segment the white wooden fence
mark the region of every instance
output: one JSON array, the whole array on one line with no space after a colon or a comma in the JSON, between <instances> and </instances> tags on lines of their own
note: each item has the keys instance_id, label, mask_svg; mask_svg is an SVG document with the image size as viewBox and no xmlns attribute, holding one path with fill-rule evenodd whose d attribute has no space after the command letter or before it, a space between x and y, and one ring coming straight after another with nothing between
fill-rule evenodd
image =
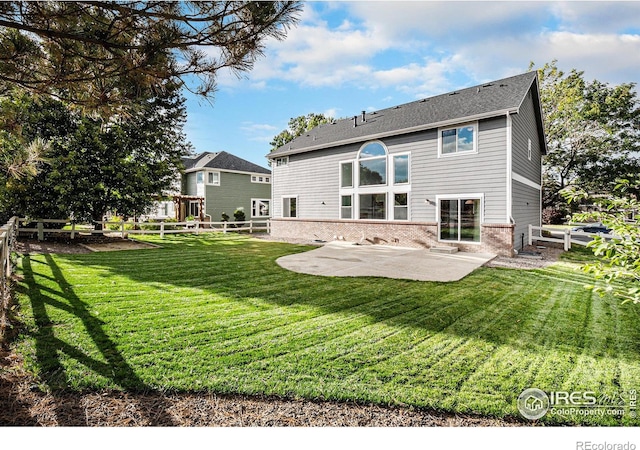
<instances>
[{"instance_id":1,"label":"white wooden fence","mask_svg":"<svg viewBox=\"0 0 640 450\"><path fill-rule=\"evenodd\" d=\"M601 236L607 239L615 238L615 236L611 234L579 232L568 229L560 229L548 227L542 227L529 225L529 235L528 244L532 245L534 241L538 241L551 242L563 244L564 251L567 251L571 248L572 244L586 246L594 236ZM578 237L586 238L590 239L578 239Z\"/></svg>"},{"instance_id":2,"label":"white wooden fence","mask_svg":"<svg viewBox=\"0 0 640 450\"><path fill-rule=\"evenodd\" d=\"M0 227L0 253L2 261L2 271L0 275L0 335L4 334L6 323L6 312L10 305L10 279L14 269L14 262L12 256L15 246L17 234L18 221L18 217L13 217L4 226Z\"/></svg>"},{"instance_id":3,"label":"white wooden fence","mask_svg":"<svg viewBox=\"0 0 640 450\"><path fill-rule=\"evenodd\" d=\"M22 218L17 220L19 233L37 233L38 240L44 240L45 233L68 234L72 240L79 234L118 234L123 238L131 234L158 234L163 238L165 234L179 234L190 233L197 234L209 232L220 232L224 233L231 232L247 231L251 233L261 231L270 232L270 220L252 220L240 222L203 222L197 221L175 222L135 222L129 221L111 222L105 221L91 223L76 223L70 220L46 219L30 219ZM60 227L52 228L45 228L44 224L56 224ZM95 224L101 224L103 229L95 229ZM116 230L110 229L116 226Z\"/></svg>"}]
</instances>

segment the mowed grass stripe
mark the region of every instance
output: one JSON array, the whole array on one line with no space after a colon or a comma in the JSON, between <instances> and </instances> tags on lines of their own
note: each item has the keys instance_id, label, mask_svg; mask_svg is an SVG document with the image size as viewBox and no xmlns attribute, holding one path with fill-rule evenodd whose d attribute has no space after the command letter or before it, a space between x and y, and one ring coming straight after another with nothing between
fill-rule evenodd
<instances>
[{"instance_id":1,"label":"mowed grass stripe","mask_svg":"<svg viewBox=\"0 0 640 450\"><path fill-rule=\"evenodd\" d=\"M267 394L393 404L405 404L462 413L479 413L498 417L519 416L514 401L524 388L560 389L583 388L608 392L640 385L637 311L610 298L594 297L582 287L593 281L568 262L536 271L481 268L458 283L428 283L376 278L330 278L291 273L274 264L277 257L307 250L311 247L258 241L231 234L223 236L144 237L162 249L77 255L32 256L22 261L24 279L18 290L27 331L17 345L31 367L50 388L202 391ZM611 424L611 419L597 419L544 417L547 423ZM631 424L628 417L613 424Z\"/></svg>"}]
</instances>

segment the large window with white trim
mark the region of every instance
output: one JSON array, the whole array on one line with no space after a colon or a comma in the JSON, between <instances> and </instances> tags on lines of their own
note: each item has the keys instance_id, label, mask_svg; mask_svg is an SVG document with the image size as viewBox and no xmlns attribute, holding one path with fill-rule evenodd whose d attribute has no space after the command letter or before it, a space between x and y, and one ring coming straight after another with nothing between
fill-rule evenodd
<instances>
[{"instance_id":1,"label":"large window with white trim","mask_svg":"<svg viewBox=\"0 0 640 450\"><path fill-rule=\"evenodd\" d=\"M482 214L482 197L478 196L463 196L452 198L439 198L439 237L441 241L468 242L480 242L480 237Z\"/></svg>"},{"instance_id":2,"label":"large window with white trim","mask_svg":"<svg viewBox=\"0 0 640 450\"><path fill-rule=\"evenodd\" d=\"M410 175L410 153L390 153L384 144L380 141L371 141L362 146L354 160L339 162L340 206L339 215L341 219L382 220L410 220L410 209L409 194L411 190Z\"/></svg>"},{"instance_id":3,"label":"large window with white trim","mask_svg":"<svg viewBox=\"0 0 640 450\"><path fill-rule=\"evenodd\" d=\"M252 218L258 218L269 217L270 213L270 199L252 199L251 202L252 207L251 208L251 214Z\"/></svg>"},{"instance_id":4,"label":"large window with white trim","mask_svg":"<svg viewBox=\"0 0 640 450\"><path fill-rule=\"evenodd\" d=\"M358 158L359 166L359 186L370 186L385 185L387 182L387 150L380 142L373 142L366 145L360 150Z\"/></svg>"},{"instance_id":5,"label":"large window with white trim","mask_svg":"<svg viewBox=\"0 0 640 450\"><path fill-rule=\"evenodd\" d=\"M386 193L373 193L369 194L359 194L359 218L362 219L385 220L387 216L387 210Z\"/></svg>"}]
</instances>

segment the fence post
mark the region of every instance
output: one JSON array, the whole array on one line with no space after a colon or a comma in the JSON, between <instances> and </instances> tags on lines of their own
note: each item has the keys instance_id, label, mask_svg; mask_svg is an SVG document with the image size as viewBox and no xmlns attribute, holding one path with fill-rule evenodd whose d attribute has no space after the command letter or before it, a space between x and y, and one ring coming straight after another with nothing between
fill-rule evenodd
<instances>
[{"instance_id":1,"label":"fence post","mask_svg":"<svg viewBox=\"0 0 640 450\"><path fill-rule=\"evenodd\" d=\"M253 220L250 220L249 224L250 222L249 231L251 235L253 231Z\"/></svg>"},{"instance_id":2,"label":"fence post","mask_svg":"<svg viewBox=\"0 0 640 450\"><path fill-rule=\"evenodd\" d=\"M567 251L570 249L571 249L571 231L569 230L565 230L564 239L564 250Z\"/></svg>"},{"instance_id":3,"label":"fence post","mask_svg":"<svg viewBox=\"0 0 640 450\"><path fill-rule=\"evenodd\" d=\"M37 225L38 241L43 241L44 239L44 235L43 222L40 221L36 223L38 224Z\"/></svg>"},{"instance_id":4,"label":"fence post","mask_svg":"<svg viewBox=\"0 0 640 450\"><path fill-rule=\"evenodd\" d=\"M121 238L124 239L125 237L125 225L124 220L121 220L120 224L121 232Z\"/></svg>"},{"instance_id":5,"label":"fence post","mask_svg":"<svg viewBox=\"0 0 640 450\"><path fill-rule=\"evenodd\" d=\"M10 255L8 251L8 239L9 231L4 231L4 229L0 229L0 232L2 237L2 241L0 242L1 248L2 265L3 265L2 289L4 290L6 283L6 279L10 276L11 272L10 263Z\"/></svg>"},{"instance_id":6,"label":"fence post","mask_svg":"<svg viewBox=\"0 0 640 450\"><path fill-rule=\"evenodd\" d=\"M266 224L267 228L267 233L270 234L270 220L267 220Z\"/></svg>"},{"instance_id":7,"label":"fence post","mask_svg":"<svg viewBox=\"0 0 640 450\"><path fill-rule=\"evenodd\" d=\"M160 236L163 240L164 236L164 225L165 225L164 221L161 221L160 226Z\"/></svg>"},{"instance_id":8,"label":"fence post","mask_svg":"<svg viewBox=\"0 0 640 450\"><path fill-rule=\"evenodd\" d=\"M195 229L196 235L199 235L199 226L200 222L198 221L196 221L195 224Z\"/></svg>"},{"instance_id":9,"label":"fence post","mask_svg":"<svg viewBox=\"0 0 640 450\"><path fill-rule=\"evenodd\" d=\"M75 236L75 222L72 222L71 226L71 231L70 238L73 240Z\"/></svg>"},{"instance_id":10,"label":"fence post","mask_svg":"<svg viewBox=\"0 0 640 450\"><path fill-rule=\"evenodd\" d=\"M227 230L227 222L225 222L227 221L223 222L223 233L226 234Z\"/></svg>"}]
</instances>

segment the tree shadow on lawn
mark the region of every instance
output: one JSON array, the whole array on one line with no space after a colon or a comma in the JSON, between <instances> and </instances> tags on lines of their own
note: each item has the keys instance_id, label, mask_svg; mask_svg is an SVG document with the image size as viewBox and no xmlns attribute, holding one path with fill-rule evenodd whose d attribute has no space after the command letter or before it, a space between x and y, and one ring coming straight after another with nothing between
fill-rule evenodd
<instances>
[{"instance_id":1,"label":"tree shadow on lawn","mask_svg":"<svg viewBox=\"0 0 640 450\"><path fill-rule=\"evenodd\" d=\"M96 260L92 255L67 255L63 257L145 284L168 284L181 288L198 288L240 302L255 299L280 307L303 305L321 309L326 314L343 314L366 315L374 321L404 327L414 327L437 333L443 332L460 337L481 339L495 344L546 350L551 349L574 354L590 354L590 334L607 330L587 330L594 313L591 303L599 301L607 314L624 321L625 339L635 342L635 347L627 345L636 358L640 353L640 330L634 326L640 316L639 308L621 308L617 300L594 297L584 286L588 280L579 274L560 273L549 270L526 271L503 269L480 269L459 282L451 283L425 282L369 277L325 277L295 273L282 268L275 262L278 257L311 249L316 247L250 240L244 237L215 238L192 236L186 239L161 240L162 249L150 259L146 250L128 252L126 264L120 258L100 257ZM593 349L593 356L612 356L617 352L615 339L608 348ZM609 329L614 336L621 331L616 324ZM150 261L156 266L146 268Z\"/></svg>"},{"instance_id":2,"label":"tree shadow on lawn","mask_svg":"<svg viewBox=\"0 0 640 450\"><path fill-rule=\"evenodd\" d=\"M635 325L639 314L622 311L615 300L607 300L604 307L614 320L625 320L601 331L608 336L597 345L593 345L594 334L601 330L584 330L593 317L592 303L605 301L584 290L582 281L571 281L568 276L543 270L529 272L504 269L481 269L457 283L437 283L371 278L328 278L294 273L281 268L274 262L279 256L306 250L310 247L274 243L192 237L186 243L179 239L162 241L162 249L131 251L121 254L103 254L46 256L45 263L49 266L57 287L53 292L39 284L34 277L36 260L23 257L24 293L30 299L36 322L35 340L37 361L48 384L53 387L65 386L68 380L58 355L61 351L126 390L151 390L137 375L104 331L102 322L90 313L88 306L76 295L57 264L56 259L76 265L93 267L103 276L113 275L158 288L169 285L181 288L197 288L208 294L225 297L233 302L254 304L261 311L267 303L276 308L304 306L317 309L319 315L369 317L368 324L383 323L387 325L425 330L424 339L442 333L465 339L479 339L487 343L477 360L459 360L461 375L454 377L462 383L475 372L463 365L479 365L502 345L534 352L542 358L549 352L563 353L576 364L576 354L594 357L621 357L629 361L638 359L640 332ZM97 361L69 343L63 342L54 335L46 306L65 309L79 318L107 363ZM254 331L259 332L279 327L277 321L263 320ZM253 349L248 348L242 361L236 360L235 365L251 363ZM624 354L620 356L619 339L626 340ZM516 384L526 387L529 380L522 379ZM61 295L66 301L55 300ZM381 357L392 358L393 353Z\"/></svg>"},{"instance_id":3,"label":"tree shadow on lawn","mask_svg":"<svg viewBox=\"0 0 640 450\"><path fill-rule=\"evenodd\" d=\"M63 390L69 386L69 380L60 358L62 354L77 361L96 373L110 380L116 385L125 390L148 393L154 390L145 385L118 350L115 344L103 330L103 322L91 314L86 305L76 294L51 255L45 254L45 261L54 278L37 272L34 264L43 264L36 260L32 262L31 257L27 255L22 256L22 270L24 279L16 291L29 297L35 323L35 331L26 333L32 334L35 344L35 359L40 371L41 380L48 386L54 398L59 426L85 425L81 415L68 423L59 422L75 416L68 411L73 410L81 414L85 411L84 405L79 404L80 396L61 395ZM67 342L56 337L54 330L55 325L46 308L59 308L80 319L85 329L105 361L101 361L87 354L72 342ZM166 412L167 408L161 407L147 418L150 425L171 423L171 418ZM39 284L35 276L46 277L55 282L57 286L53 289ZM68 404L76 400L76 404Z\"/></svg>"}]
</instances>

